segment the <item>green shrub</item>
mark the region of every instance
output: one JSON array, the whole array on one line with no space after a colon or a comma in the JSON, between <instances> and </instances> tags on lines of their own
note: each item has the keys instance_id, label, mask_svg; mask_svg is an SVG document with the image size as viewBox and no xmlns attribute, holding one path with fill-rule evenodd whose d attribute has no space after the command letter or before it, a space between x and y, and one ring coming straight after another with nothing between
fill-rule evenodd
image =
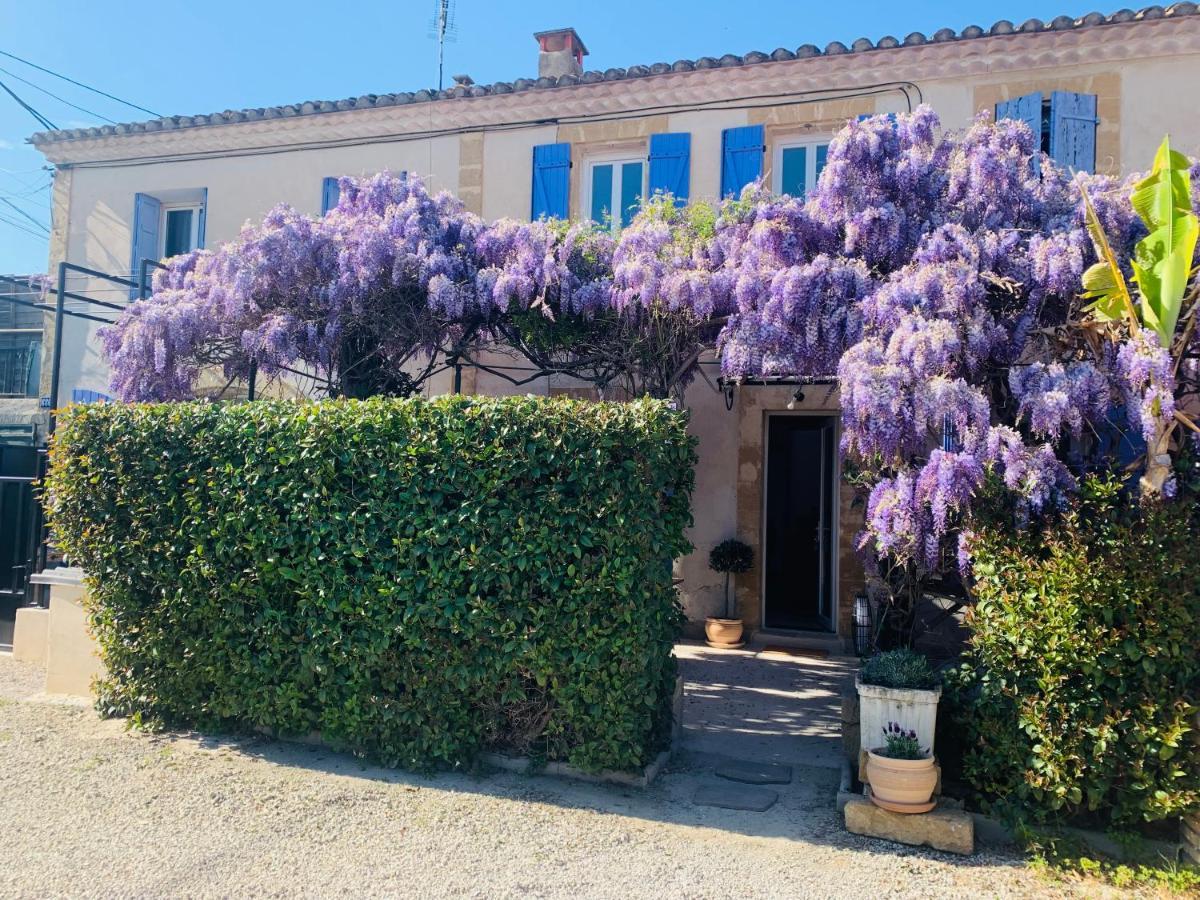
<instances>
[{"instance_id":1,"label":"green shrub","mask_svg":"<svg viewBox=\"0 0 1200 900\"><path fill-rule=\"evenodd\" d=\"M1001 517L980 527L972 541L977 601L972 614L969 661L950 698L966 738L963 773L994 808L1034 819L1082 816L1108 824L1127 825L1173 816L1200 803L1200 750L1191 733L1200 692L1200 530L1194 498L1141 510L1120 497L1113 483L1091 480L1077 505L1045 528L1015 529Z\"/></svg>"},{"instance_id":2,"label":"green shrub","mask_svg":"<svg viewBox=\"0 0 1200 900\"><path fill-rule=\"evenodd\" d=\"M862 683L892 688L913 689L931 689L937 686L940 680L924 655L908 648L901 648L887 651L865 661L861 670Z\"/></svg>"},{"instance_id":3,"label":"green shrub","mask_svg":"<svg viewBox=\"0 0 1200 900\"><path fill-rule=\"evenodd\" d=\"M734 537L720 542L710 551L708 564L710 569L719 573L730 573L739 574L749 571L753 563L753 548Z\"/></svg>"},{"instance_id":4,"label":"green shrub","mask_svg":"<svg viewBox=\"0 0 1200 900\"><path fill-rule=\"evenodd\" d=\"M656 401L594 405L564 400L447 398L303 403L74 406L62 416L48 482L52 523L62 549L89 573L92 621L109 673L99 696L106 711L204 727L262 727L291 736L319 732L332 743L394 764L415 767L468 764L483 749L510 750L590 768L632 769L647 762L669 737L675 668L671 653L682 619L668 563L685 550L695 453L683 415Z\"/></svg>"}]
</instances>

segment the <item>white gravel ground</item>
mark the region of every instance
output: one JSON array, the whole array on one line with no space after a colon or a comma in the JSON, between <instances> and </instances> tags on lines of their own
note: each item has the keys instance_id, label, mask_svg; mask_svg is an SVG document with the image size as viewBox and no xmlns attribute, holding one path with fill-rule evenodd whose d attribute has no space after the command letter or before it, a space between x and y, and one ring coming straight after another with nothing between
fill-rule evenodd
<instances>
[{"instance_id":1,"label":"white gravel ground","mask_svg":"<svg viewBox=\"0 0 1200 900\"><path fill-rule=\"evenodd\" d=\"M968 860L850 836L841 827L833 803L837 771L803 766L775 808L761 815L692 806L694 788L711 774L702 754L686 754L649 790L641 791L506 774L421 776L373 767L327 750L255 739L225 740L178 734L152 736L126 732L120 721L100 721L90 708L51 702L36 693L39 673L0 655L0 896L208 896L615 897L821 897L1002 897L1063 896L1064 887L1043 882L1013 857L985 851Z\"/></svg>"}]
</instances>

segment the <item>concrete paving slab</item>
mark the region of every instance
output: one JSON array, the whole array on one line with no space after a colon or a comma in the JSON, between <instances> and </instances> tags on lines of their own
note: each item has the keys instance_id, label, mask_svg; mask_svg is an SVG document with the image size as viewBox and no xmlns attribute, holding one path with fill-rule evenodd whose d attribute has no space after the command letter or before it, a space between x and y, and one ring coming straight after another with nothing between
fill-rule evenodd
<instances>
[{"instance_id":1,"label":"concrete paving slab","mask_svg":"<svg viewBox=\"0 0 1200 900\"><path fill-rule=\"evenodd\" d=\"M682 747L690 751L735 760L773 764L822 766L838 770L841 765L841 695L847 689L852 689L857 660L844 657L829 658L766 656L753 650L721 650L698 643L686 642L676 645L679 670L685 681Z\"/></svg>"},{"instance_id":2,"label":"concrete paving slab","mask_svg":"<svg viewBox=\"0 0 1200 900\"><path fill-rule=\"evenodd\" d=\"M693 797L693 802L698 805L719 807L724 809L763 812L775 804L779 796L776 791L760 787L719 783L701 785L696 791Z\"/></svg>"},{"instance_id":3,"label":"concrete paving slab","mask_svg":"<svg viewBox=\"0 0 1200 900\"><path fill-rule=\"evenodd\" d=\"M787 784L792 781L792 766L750 762L737 760L729 762L718 766L715 771L716 776L729 780L751 784Z\"/></svg>"}]
</instances>

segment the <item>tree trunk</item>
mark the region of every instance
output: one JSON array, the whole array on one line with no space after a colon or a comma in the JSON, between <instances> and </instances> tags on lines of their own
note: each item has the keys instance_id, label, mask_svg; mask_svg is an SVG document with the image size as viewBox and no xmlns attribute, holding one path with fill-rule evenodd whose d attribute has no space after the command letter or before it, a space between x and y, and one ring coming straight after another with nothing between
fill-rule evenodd
<instances>
[{"instance_id":1,"label":"tree trunk","mask_svg":"<svg viewBox=\"0 0 1200 900\"><path fill-rule=\"evenodd\" d=\"M1140 480L1143 496L1149 499L1163 499L1165 486L1174 473L1170 453L1171 436L1174 430L1174 423L1167 424L1158 422L1153 440L1147 446L1145 471Z\"/></svg>"}]
</instances>

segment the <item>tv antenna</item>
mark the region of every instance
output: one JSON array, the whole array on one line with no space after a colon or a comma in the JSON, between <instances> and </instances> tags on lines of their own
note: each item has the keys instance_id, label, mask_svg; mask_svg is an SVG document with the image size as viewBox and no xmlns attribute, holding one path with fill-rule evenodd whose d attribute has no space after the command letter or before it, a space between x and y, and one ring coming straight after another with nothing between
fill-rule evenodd
<instances>
[{"instance_id":1,"label":"tv antenna","mask_svg":"<svg viewBox=\"0 0 1200 900\"><path fill-rule=\"evenodd\" d=\"M453 0L434 0L434 14L430 24L430 30L428 36L437 42L438 52L438 90L443 90L444 72L444 47L447 42L454 43L457 38L457 31L454 19L455 15Z\"/></svg>"}]
</instances>

